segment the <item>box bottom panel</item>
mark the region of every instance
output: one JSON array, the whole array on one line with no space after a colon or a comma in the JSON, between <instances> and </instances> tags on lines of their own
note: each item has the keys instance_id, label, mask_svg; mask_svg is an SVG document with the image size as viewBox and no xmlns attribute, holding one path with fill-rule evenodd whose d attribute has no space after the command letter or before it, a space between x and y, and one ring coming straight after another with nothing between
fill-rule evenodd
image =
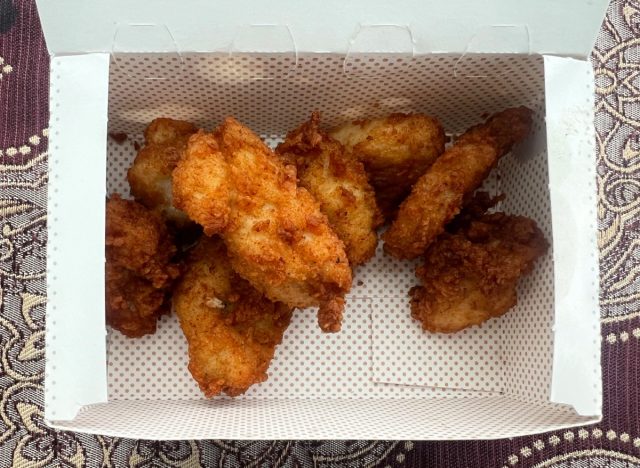
<instances>
[{"instance_id":1,"label":"box bottom panel","mask_svg":"<svg viewBox=\"0 0 640 468\"><path fill-rule=\"evenodd\" d=\"M491 439L527 435L597 422L599 418L578 416L573 410L561 405L525 403L506 396L476 398L368 400L322 399L308 400L298 399L256 400L122 401L86 406L73 421L49 423L57 428L112 436L164 440L187 439L353 439L424 440Z\"/></svg>"}]
</instances>

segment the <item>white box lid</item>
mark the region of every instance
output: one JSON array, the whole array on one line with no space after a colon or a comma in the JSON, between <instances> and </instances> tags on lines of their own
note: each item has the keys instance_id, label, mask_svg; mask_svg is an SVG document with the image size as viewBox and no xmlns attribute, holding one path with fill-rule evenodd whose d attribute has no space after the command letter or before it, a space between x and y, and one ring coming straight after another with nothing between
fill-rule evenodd
<instances>
[{"instance_id":1,"label":"white box lid","mask_svg":"<svg viewBox=\"0 0 640 468\"><path fill-rule=\"evenodd\" d=\"M586 58L591 50L608 4L608 0L518 0L453 0L446 2L431 0L409 0L394 2L379 0L332 0L257 2L249 0L187 0L180 2L169 0L140 0L133 2L126 0L37 0L38 7L50 55L92 52L212 52L216 51L287 52L319 52L340 53L374 51L412 53L535 53Z\"/></svg>"}]
</instances>

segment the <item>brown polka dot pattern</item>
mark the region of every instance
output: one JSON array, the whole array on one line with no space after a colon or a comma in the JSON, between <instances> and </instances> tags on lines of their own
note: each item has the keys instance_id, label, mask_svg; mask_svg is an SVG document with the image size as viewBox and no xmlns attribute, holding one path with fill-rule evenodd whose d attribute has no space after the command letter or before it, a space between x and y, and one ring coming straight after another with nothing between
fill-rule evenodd
<instances>
[{"instance_id":1,"label":"brown polka dot pattern","mask_svg":"<svg viewBox=\"0 0 640 468\"><path fill-rule=\"evenodd\" d=\"M413 440L437 439L442 440L502 438L505 433L516 436L569 427L589 423L590 419L577 417L569 410L546 404L535 405L524 403L507 396L479 396L475 398L409 398L361 399L276 398L259 401L252 399L229 399L154 402L141 400L116 401L106 405L90 405L83 408L73 424L87 432L133 438L148 438L151 431L156 440L196 439L209 439L213 433L219 439L370 439L373 433L381 439L390 440L406 439ZM62 422L60 428L67 427L68 423Z\"/></svg>"},{"instance_id":2,"label":"brown polka dot pattern","mask_svg":"<svg viewBox=\"0 0 640 468\"><path fill-rule=\"evenodd\" d=\"M541 56L481 55L465 55L463 69L456 55L440 54L410 58L390 54L352 55L346 63L344 56L331 54L301 54L294 68L288 57L277 54L249 55L205 54L184 54L181 62L175 57L164 57L153 54L119 54L111 64L109 102L109 131L139 134L154 117L165 116L193 121L204 128L212 128L226 116L233 115L261 135L281 135L306 120L313 109L322 110L324 123L329 126L364 116L379 116L394 112L422 111L439 117L449 132L458 132L479 121L484 113L491 113L513 105L533 105L543 94L543 64ZM477 76L467 76L466 69L475 69ZM162 79L147 79L153 76Z\"/></svg>"}]
</instances>

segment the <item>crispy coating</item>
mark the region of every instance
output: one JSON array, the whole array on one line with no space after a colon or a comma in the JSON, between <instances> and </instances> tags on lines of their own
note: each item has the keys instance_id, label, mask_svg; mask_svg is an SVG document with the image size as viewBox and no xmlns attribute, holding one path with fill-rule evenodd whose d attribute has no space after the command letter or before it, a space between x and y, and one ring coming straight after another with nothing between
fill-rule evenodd
<instances>
[{"instance_id":1,"label":"crispy coating","mask_svg":"<svg viewBox=\"0 0 640 468\"><path fill-rule=\"evenodd\" d=\"M173 206L171 187L171 174L182 154L189 138L197 129L194 125L188 122L166 118L159 118L152 121L145 131L145 144L139 151L127 175L132 194L136 200L150 209L157 209L168 220L178 227L184 227L190 222L185 214Z\"/></svg>"},{"instance_id":2,"label":"crispy coating","mask_svg":"<svg viewBox=\"0 0 640 468\"><path fill-rule=\"evenodd\" d=\"M342 143L356 158L363 162L371 183L375 190L377 202L386 219L390 221L404 198L409 194L413 185L418 179L444 151L445 135L442 126L438 120L423 114L406 114L396 113L382 118L367 120L359 120L345 124L331 131L331 136Z\"/></svg>"},{"instance_id":3,"label":"crispy coating","mask_svg":"<svg viewBox=\"0 0 640 468\"><path fill-rule=\"evenodd\" d=\"M532 270L535 260L547 251L548 244L533 220L525 217L496 213L483 216L454 233L443 233L426 252L424 264L417 269L417 275L423 284L410 290L412 317L421 322L424 330L435 332L452 333L474 325L478 325L491 318L503 315L517 303L516 288L519 278Z\"/></svg>"},{"instance_id":4,"label":"crispy coating","mask_svg":"<svg viewBox=\"0 0 640 468\"><path fill-rule=\"evenodd\" d=\"M173 192L175 205L186 212L190 218L202 225L207 235L220 234L226 244L233 268L269 299L282 302L291 307L319 306L320 327L326 331L339 331L342 312L340 299L351 287L351 271L343 244L329 226L326 216L322 214L318 204L305 189L297 187L295 166L288 166L251 131L232 118L227 118L215 132L210 134L201 131L190 138L185 154L173 172Z\"/></svg>"},{"instance_id":5,"label":"crispy coating","mask_svg":"<svg viewBox=\"0 0 640 468\"><path fill-rule=\"evenodd\" d=\"M466 200L459 214L455 216L453 220L444 227L447 232L453 233L468 226L473 221L479 218L507 197L503 192L492 197L487 191L476 191L473 196Z\"/></svg>"},{"instance_id":6,"label":"crispy coating","mask_svg":"<svg viewBox=\"0 0 640 468\"><path fill-rule=\"evenodd\" d=\"M271 302L232 270L225 246L221 239L203 236L191 253L186 263L186 270L173 295L173 305L188 343L190 361L189 369L205 396L212 397L223 392L231 396L242 394L251 386L266 380L268 367L290 321L292 309L281 303Z\"/></svg>"},{"instance_id":7,"label":"crispy coating","mask_svg":"<svg viewBox=\"0 0 640 468\"><path fill-rule=\"evenodd\" d=\"M176 249L161 218L133 200L124 200L114 194L106 203L106 318L109 325L130 337L136 337L155 332L157 319L162 313L167 311L167 295L174 280L179 276L180 270L179 266L171 261Z\"/></svg>"},{"instance_id":8,"label":"crispy coating","mask_svg":"<svg viewBox=\"0 0 640 468\"><path fill-rule=\"evenodd\" d=\"M361 162L345 154L344 147L319 129L320 113L313 112L310 120L288 134L284 142L275 149L287 162L295 164L300 185L309 191L319 203L321 211L326 215L333 230L344 243L349 262L354 267L367 261L374 255L378 240L376 229L382 222L381 215L377 207L374 193L367 179L367 175Z\"/></svg>"},{"instance_id":9,"label":"crispy coating","mask_svg":"<svg viewBox=\"0 0 640 468\"><path fill-rule=\"evenodd\" d=\"M486 123L473 127L463 134L429 169L414 185L410 195L401 205L397 215L391 226L383 235L385 251L398 258L415 258L423 253L438 235L443 232L445 226L460 210L465 199L479 187L490 171L501 157L510 151L513 145L523 140L529 133L532 123L532 111L524 106L505 110L489 118Z\"/></svg>"}]
</instances>

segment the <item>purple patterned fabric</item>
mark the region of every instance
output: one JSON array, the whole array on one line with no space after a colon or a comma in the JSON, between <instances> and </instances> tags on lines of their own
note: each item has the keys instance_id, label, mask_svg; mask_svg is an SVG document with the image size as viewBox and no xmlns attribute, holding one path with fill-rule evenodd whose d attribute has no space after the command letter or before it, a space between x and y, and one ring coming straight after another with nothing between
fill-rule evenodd
<instances>
[{"instance_id":1,"label":"purple patterned fabric","mask_svg":"<svg viewBox=\"0 0 640 468\"><path fill-rule=\"evenodd\" d=\"M262 441L257 442L219 441L148 442L55 431L43 425L45 262L46 230L46 163L48 112L48 55L33 0L0 0L0 396L0 467L61 466L329 466L543 467L640 467L640 215L640 2L616 0L611 4L592 57L596 78L596 122L598 153L599 225L601 256L602 349L604 401L604 419L599 425L501 441L449 442L328 441L316 442Z\"/></svg>"}]
</instances>

